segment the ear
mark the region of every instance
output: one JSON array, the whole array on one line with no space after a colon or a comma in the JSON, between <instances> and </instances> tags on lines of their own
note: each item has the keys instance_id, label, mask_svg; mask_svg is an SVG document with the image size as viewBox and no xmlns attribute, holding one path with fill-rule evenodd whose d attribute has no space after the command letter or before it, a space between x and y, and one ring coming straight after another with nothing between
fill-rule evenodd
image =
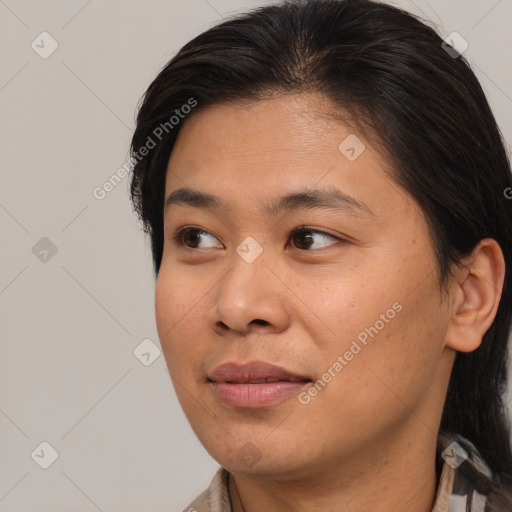
<instances>
[{"instance_id":1,"label":"ear","mask_svg":"<svg viewBox=\"0 0 512 512\"><path fill-rule=\"evenodd\" d=\"M471 352L479 347L485 334L494 320L499 304L504 283L505 269L505 261L499 244L493 239L486 238L480 241L473 251L465 260L464 266L456 269L451 291L452 298L451 307L451 316L445 340L447 346L457 351L464 352Z\"/></svg>"}]
</instances>

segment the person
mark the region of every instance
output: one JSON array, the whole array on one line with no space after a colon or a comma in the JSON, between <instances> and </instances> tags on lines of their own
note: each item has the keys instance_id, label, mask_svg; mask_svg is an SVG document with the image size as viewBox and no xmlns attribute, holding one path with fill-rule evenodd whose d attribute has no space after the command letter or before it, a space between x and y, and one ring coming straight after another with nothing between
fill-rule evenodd
<instances>
[{"instance_id":1,"label":"person","mask_svg":"<svg viewBox=\"0 0 512 512\"><path fill-rule=\"evenodd\" d=\"M507 342L512 320L512 202L507 196L512 180L503 140L484 94L466 59L425 23L397 7L369 0L289 0L234 16L210 28L183 46L149 86L141 103L131 147L133 167L131 190L133 204L150 238L156 278L155 305L158 334L175 391L194 433L220 467L210 486L185 509L198 512L369 511L459 512L511 511L512 458L505 396Z\"/></svg>"}]
</instances>

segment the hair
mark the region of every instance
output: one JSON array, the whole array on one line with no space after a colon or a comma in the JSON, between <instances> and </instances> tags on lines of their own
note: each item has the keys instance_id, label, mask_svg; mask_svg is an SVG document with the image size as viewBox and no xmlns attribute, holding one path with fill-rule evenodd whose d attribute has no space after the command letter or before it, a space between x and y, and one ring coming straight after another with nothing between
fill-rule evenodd
<instances>
[{"instance_id":1,"label":"hair","mask_svg":"<svg viewBox=\"0 0 512 512\"><path fill-rule=\"evenodd\" d=\"M457 353L449 384L440 429L457 433L474 443L502 485L511 486L512 457L504 396L507 369L507 342L512 319L512 200L507 200L507 191L512 185L510 167L502 137L481 86L464 57L448 49L434 29L411 14L392 6L367 0L290 0L264 7L230 18L202 33L182 47L150 85L141 104L131 148L133 171L131 186L132 202L151 241L154 268L157 276L163 252L163 214L166 168L181 125L168 122L173 112L188 112L184 105L196 106L190 116L206 106L228 102L257 101L272 94L319 93L377 139L390 160L393 179L412 195L425 213L435 253L440 286L484 237L497 240L503 252L506 266L505 282L497 314L480 347L471 353ZM138 152L156 137L160 141L142 159Z\"/></svg>"}]
</instances>

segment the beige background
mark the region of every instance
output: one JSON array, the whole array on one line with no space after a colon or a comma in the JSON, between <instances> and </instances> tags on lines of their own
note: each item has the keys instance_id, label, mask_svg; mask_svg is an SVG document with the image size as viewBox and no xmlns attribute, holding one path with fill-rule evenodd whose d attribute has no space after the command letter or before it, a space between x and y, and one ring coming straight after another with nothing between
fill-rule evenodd
<instances>
[{"instance_id":1,"label":"beige background","mask_svg":"<svg viewBox=\"0 0 512 512\"><path fill-rule=\"evenodd\" d=\"M92 193L126 162L137 102L158 71L185 42L227 14L269 2L254 0L89 0L0 0L0 114L1 165L0 182L0 320L1 332L0 385L0 511L162 512L182 510L209 482L218 466L198 443L178 405L162 355L155 359L158 344L153 313L153 280L149 251L128 200L128 178L99 200ZM443 36L457 30L469 43L467 54L490 100L508 144L512 139L512 0L415 1L398 3L437 23ZM39 52L50 50L52 41L41 33L47 31L59 46L46 60L30 47L33 40ZM59 456L47 470L39 466L51 461L51 448L39 444L46 440ZM142 347L144 365L132 352L144 339L153 340Z\"/></svg>"}]
</instances>

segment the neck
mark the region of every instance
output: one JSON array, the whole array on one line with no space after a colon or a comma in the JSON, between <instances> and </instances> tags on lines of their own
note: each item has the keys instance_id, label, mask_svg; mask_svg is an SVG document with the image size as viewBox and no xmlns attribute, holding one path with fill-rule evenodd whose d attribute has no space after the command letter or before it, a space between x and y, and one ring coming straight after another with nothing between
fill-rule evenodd
<instances>
[{"instance_id":1,"label":"neck","mask_svg":"<svg viewBox=\"0 0 512 512\"><path fill-rule=\"evenodd\" d=\"M431 512L437 487L435 461L435 453L437 436L427 429L422 438L406 439L402 438L381 447L372 442L362 452L358 451L357 456L340 461L325 461L321 468L314 468L307 477L292 478L274 473L251 475L241 474L231 475L229 490L234 512L255 512L262 510L269 512L292 512L300 509L303 512L311 512L321 510L328 512L359 512L364 509L374 512L387 512L391 510L413 510L417 512Z\"/></svg>"}]
</instances>

